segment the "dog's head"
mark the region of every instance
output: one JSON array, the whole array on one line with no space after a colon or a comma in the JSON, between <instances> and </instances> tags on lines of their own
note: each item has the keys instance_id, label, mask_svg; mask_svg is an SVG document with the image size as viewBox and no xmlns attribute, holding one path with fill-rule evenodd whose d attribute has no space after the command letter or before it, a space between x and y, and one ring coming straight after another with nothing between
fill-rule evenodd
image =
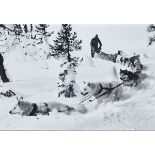
<instances>
[{"instance_id":1,"label":"dog's head","mask_svg":"<svg viewBox=\"0 0 155 155\"><path fill-rule=\"evenodd\" d=\"M21 115L22 114L22 110L20 108L19 104L15 104L17 105L15 106L14 107L12 110L11 109L9 113L12 114L20 114Z\"/></svg>"},{"instance_id":2,"label":"dog's head","mask_svg":"<svg viewBox=\"0 0 155 155\"><path fill-rule=\"evenodd\" d=\"M129 79L128 78L128 74L127 70L121 70L120 68L120 79L124 81L128 81Z\"/></svg>"},{"instance_id":3,"label":"dog's head","mask_svg":"<svg viewBox=\"0 0 155 155\"><path fill-rule=\"evenodd\" d=\"M94 94L96 90L96 84L95 83L85 82L84 83L81 93L84 97L85 96L93 93Z\"/></svg>"},{"instance_id":4,"label":"dog's head","mask_svg":"<svg viewBox=\"0 0 155 155\"><path fill-rule=\"evenodd\" d=\"M26 101L23 101L19 100L17 104L9 113L12 114L19 114L23 116L36 116L37 114L48 115L49 115L50 110L47 104L45 103L42 104L38 106L37 105L36 103L30 103Z\"/></svg>"},{"instance_id":5,"label":"dog's head","mask_svg":"<svg viewBox=\"0 0 155 155\"><path fill-rule=\"evenodd\" d=\"M23 116L36 116L37 114L37 110L38 108L36 104L34 103L31 104L31 103L24 101L18 101L17 105L8 113L13 114L19 114Z\"/></svg>"}]
</instances>

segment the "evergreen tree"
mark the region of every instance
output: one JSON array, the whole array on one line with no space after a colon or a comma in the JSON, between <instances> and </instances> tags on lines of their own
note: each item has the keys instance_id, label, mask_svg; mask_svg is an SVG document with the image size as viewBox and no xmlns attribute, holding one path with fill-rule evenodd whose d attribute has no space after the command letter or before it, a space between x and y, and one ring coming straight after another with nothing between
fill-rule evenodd
<instances>
[{"instance_id":1,"label":"evergreen tree","mask_svg":"<svg viewBox=\"0 0 155 155\"><path fill-rule=\"evenodd\" d=\"M28 28L27 24L23 24L24 26L24 32L27 33L28 33Z\"/></svg>"},{"instance_id":2,"label":"evergreen tree","mask_svg":"<svg viewBox=\"0 0 155 155\"><path fill-rule=\"evenodd\" d=\"M58 31L58 35L56 39L55 41L54 39L54 43L55 45L54 47L54 51L53 55L57 58L67 57L68 62L72 61L71 60L71 52L75 50L81 50L81 46L79 45L83 42L82 41L77 39L77 33L75 32L72 33L72 28L70 24L62 24L62 28L61 29L59 33Z\"/></svg>"},{"instance_id":3,"label":"evergreen tree","mask_svg":"<svg viewBox=\"0 0 155 155\"><path fill-rule=\"evenodd\" d=\"M8 24L10 25L4 24L0 24L0 28L5 32L7 45L9 47L6 47L7 51L8 51L14 48L14 49L19 45L23 48L21 51L25 56L29 56L33 58L35 57L35 56L39 58L40 52L41 52L41 54L45 53L45 54L47 58L49 51L50 53L50 45L48 41L48 39L53 33L54 32L50 30L49 29L49 33L47 29L48 29L49 25L45 24L40 24L36 25L30 24ZM46 49L46 52L42 52L43 51L45 51ZM35 60L37 60L36 57Z\"/></svg>"},{"instance_id":4,"label":"evergreen tree","mask_svg":"<svg viewBox=\"0 0 155 155\"><path fill-rule=\"evenodd\" d=\"M54 33L52 32L48 32L47 30L49 27L49 25L45 24L37 24L39 25L35 25L35 29L37 30L35 30L37 37L38 35L37 39L39 40L38 44L42 44L45 40L46 43L47 39L48 38Z\"/></svg>"},{"instance_id":5,"label":"evergreen tree","mask_svg":"<svg viewBox=\"0 0 155 155\"><path fill-rule=\"evenodd\" d=\"M9 51L14 50L18 47L21 49L17 51L19 51L23 52L23 55L24 61L26 57L29 56L35 60L37 61L41 61L47 59L48 53L49 51L50 53L48 38L53 34L53 30L52 32L50 28L48 31L49 25L45 24L40 24L36 25L32 24L0 24L0 41L3 46L0 47L1 48L0 51L2 53L11 52ZM9 81L5 73L5 69L1 59L0 66L0 75L2 78L3 82L7 82ZM1 57L3 57L2 54Z\"/></svg>"},{"instance_id":6,"label":"evergreen tree","mask_svg":"<svg viewBox=\"0 0 155 155\"><path fill-rule=\"evenodd\" d=\"M37 30L35 31L39 32L39 33L44 35L47 34L46 28L47 29L49 25L45 24L38 24L37 26L36 24L36 28Z\"/></svg>"},{"instance_id":7,"label":"evergreen tree","mask_svg":"<svg viewBox=\"0 0 155 155\"><path fill-rule=\"evenodd\" d=\"M34 31L33 30L33 26L34 25L30 24L30 32Z\"/></svg>"},{"instance_id":8,"label":"evergreen tree","mask_svg":"<svg viewBox=\"0 0 155 155\"><path fill-rule=\"evenodd\" d=\"M52 54L55 58L64 60L60 67L64 69L63 70L59 75L60 82L58 84L58 88L60 88L60 91L58 95L59 96L63 94L64 94L65 97L75 97L76 95L74 88L75 82L76 67L77 67L79 63L78 64L79 58L77 57L72 57L71 54L74 50L75 51L81 50L81 45L82 41L77 39L77 34L76 32L72 32L72 26L69 24L62 24L62 27L55 40L54 41L53 53Z\"/></svg>"},{"instance_id":9,"label":"evergreen tree","mask_svg":"<svg viewBox=\"0 0 155 155\"><path fill-rule=\"evenodd\" d=\"M20 36L23 32L21 24L13 24L13 30L16 36Z\"/></svg>"}]
</instances>

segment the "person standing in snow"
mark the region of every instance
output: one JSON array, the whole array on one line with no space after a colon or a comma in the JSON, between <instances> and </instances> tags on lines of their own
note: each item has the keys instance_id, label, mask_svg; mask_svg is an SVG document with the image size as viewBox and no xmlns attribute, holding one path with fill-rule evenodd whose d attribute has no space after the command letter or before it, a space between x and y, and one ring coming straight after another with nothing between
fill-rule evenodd
<instances>
[{"instance_id":1,"label":"person standing in snow","mask_svg":"<svg viewBox=\"0 0 155 155\"><path fill-rule=\"evenodd\" d=\"M98 37L97 33L94 38L91 39L91 44L90 42L91 48L91 55L93 58L95 53L99 53L101 50L102 44L99 38Z\"/></svg>"},{"instance_id":2,"label":"person standing in snow","mask_svg":"<svg viewBox=\"0 0 155 155\"><path fill-rule=\"evenodd\" d=\"M123 54L123 52L121 51L117 51L119 52L115 54L116 59L116 63L120 63L120 60Z\"/></svg>"},{"instance_id":3,"label":"person standing in snow","mask_svg":"<svg viewBox=\"0 0 155 155\"><path fill-rule=\"evenodd\" d=\"M4 61L2 54L0 52L0 75L1 79L5 84L5 82L9 82L9 79L7 77L3 63Z\"/></svg>"}]
</instances>

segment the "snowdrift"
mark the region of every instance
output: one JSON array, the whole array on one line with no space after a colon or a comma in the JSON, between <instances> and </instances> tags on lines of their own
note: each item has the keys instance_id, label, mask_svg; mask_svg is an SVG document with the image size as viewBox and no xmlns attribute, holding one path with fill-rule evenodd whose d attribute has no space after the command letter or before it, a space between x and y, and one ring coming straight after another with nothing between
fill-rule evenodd
<instances>
[{"instance_id":1,"label":"snowdrift","mask_svg":"<svg viewBox=\"0 0 155 155\"><path fill-rule=\"evenodd\" d=\"M9 112L17 103L16 97L8 98L1 96L0 99L0 110L1 108L0 118L1 122L0 127L1 130L154 130L155 128L155 86L155 66L154 59L148 58L143 57L143 61L145 66L147 66L147 70L144 72L151 76L145 80L138 88L134 88L124 87L124 94L121 100L117 102L112 102L104 103L100 104L96 110L95 106L96 102L88 103L83 106L89 111L85 114L83 114L76 112L69 115L61 114L54 110L49 116L43 116L39 115L36 117L23 117L19 115L10 115ZM24 62L15 60L7 58L6 63L10 77L12 78L12 82L7 84L3 84L3 88L2 86L1 89L10 89L16 92L19 96L23 96L25 100L33 102L42 102L57 101L65 104L72 105L76 108L82 108L82 106L78 104L81 98L68 99L62 98L58 98L56 93L57 83L57 76L59 71L56 69L59 65L59 62L55 60L48 60L49 69L42 68L34 61L30 61ZM119 80L118 76L112 71L116 68L117 73L119 73L120 65L94 58L94 59L85 56L83 62L77 70L77 80L79 84L83 81L104 81Z\"/></svg>"},{"instance_id":2,"label":"snowdrift","mask_svg":"<svg viewBox=\"0 0 155 155\"><path fill-rule=\"evenodd\" d=\"M100 81L104 82L103 81L107 82L119 80L118 75L120 71L120 67L121 68L123 67L119 64L116 64L112 62L104 60L102 60L98 58L93 58L93 59L90 57L84 57L83 60L82 64L80 66L77 70L77 80L89 81L94 82ZM117 75L114 74L114 69L116 69L116 71Z\"/></svg>"}]
</instances>

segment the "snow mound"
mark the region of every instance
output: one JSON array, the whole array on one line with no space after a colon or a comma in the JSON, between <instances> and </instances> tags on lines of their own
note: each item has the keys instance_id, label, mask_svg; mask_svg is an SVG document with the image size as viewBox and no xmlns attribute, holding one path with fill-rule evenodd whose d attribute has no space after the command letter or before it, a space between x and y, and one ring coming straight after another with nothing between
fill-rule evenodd
<instances>
[{"instance_id":1,"label":"snow mound","mask_svg":"<svg viewBox=\"0 0 155 155\"><path fill-rule=\"evenodd\" d=\"M95 65L92 58L87 56L86 56L82 58L84 59L83 60L81 66L88 67L95 67Z\"/></svg>"},{"instance_id":2,"label":"snow mound","mask_svg":"<svg viewBox=\"0 0 155 155\"><path fill-rule=\"evenodd\" d=\"M0 97L0 107L1 111L0 116L1 123L0 126L0 130L154 130L155 128L155 82L155 63L154 59L142 57L143 64L148 68L145 72L151 78L144 80L140 88L135 88L123 87L124 93L123 98L119 101L115 102L101 103L96 109L96 101L92 102L82 105L80 105L81 98L79 97L72 99L62 98L58 98L56 93L57 83L57 75L58 71L54 68L58 68L59 62L52 60L49 63L49 69L42 69L38 67L36 63L32 62L19 62L11 60L6 62L6 65L8 62L8 70L13 80L9 83L3 84L3 88L1 88L1 91L5 91L9 89L13 90L18 96L22 96L26 100L32 102L49 102L54 101L71 106L77 110L77 112L74 112L70 115L66 115L62 113L59 113L56 111L51 112L49 116L25 117L18 115L10 115L9 112L17 103L16 97L6 98L8 97ZM108 61L95 58L86 57L82 64L77 69L77 81L96 81L94 82L101 81L107 82L120 80L116 77L119 75L119 69L122 68L122 65L118 64Z\"/></svg>"},{"instance_id":3,"label":"snow mound","mask_svg":"<svg viewBox=\"0 0 155 155\"><path fill-rule=\"evenodd\" d=\"M78 67L77 72L77 80L93 82L100 82L98 81L105 82L117 81L119 80L119 76L120 68L122 68L123 67L119 64L116 64L112 62L106 60L102 60L97 58L94 58L92 61L92 58L88 58L89 62L88 60L85 66L84 63L82 65ZM93 68L91 64L92 64L93 61Z\"/></svg>"}]
</instances>

